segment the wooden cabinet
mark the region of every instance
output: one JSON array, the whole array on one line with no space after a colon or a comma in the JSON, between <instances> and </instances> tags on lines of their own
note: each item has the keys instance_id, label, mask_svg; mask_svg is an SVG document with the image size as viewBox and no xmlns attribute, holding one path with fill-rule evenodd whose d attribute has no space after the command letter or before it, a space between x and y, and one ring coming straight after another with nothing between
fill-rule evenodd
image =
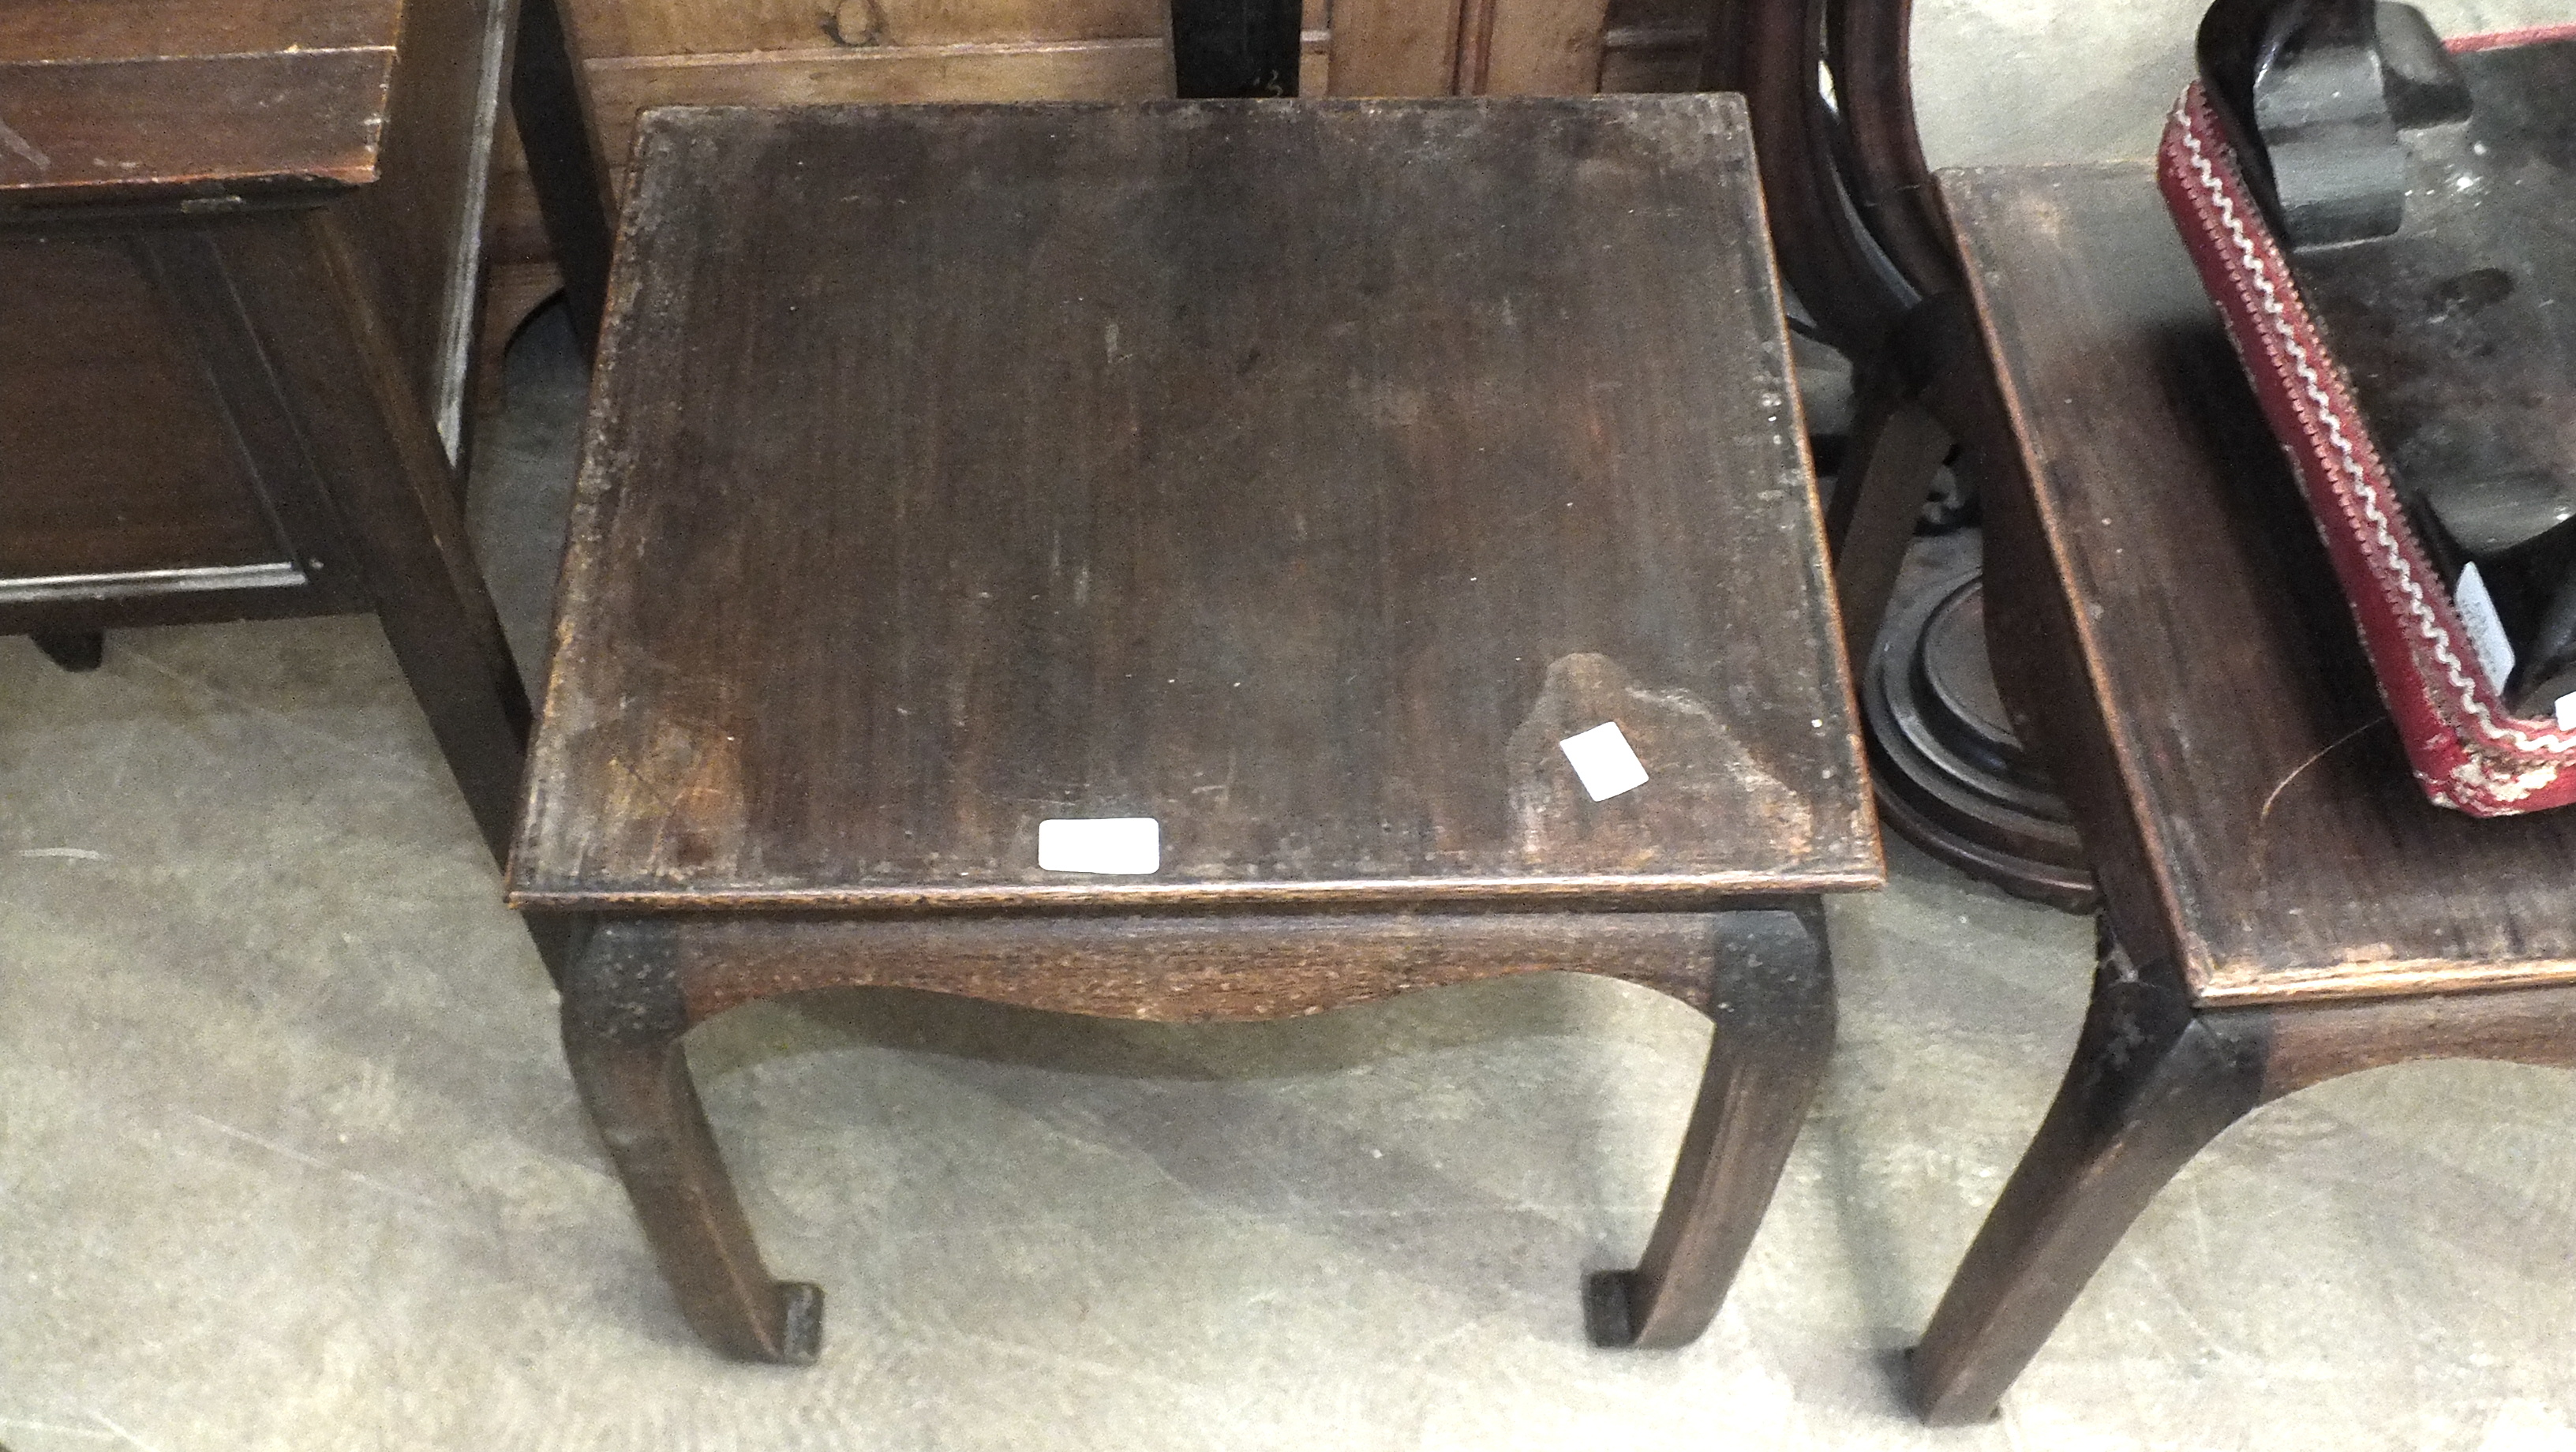
<instances>
[{"instance_id":1,"label":"wooden cabinet","mask_svg":"<svg viewBox=\"0 0 2576 1452\"><path fill-rule=\"evenodd\" d=\"M509 0L198 0L16 0L0 9L0 492L0 631L77 639L107 627L366 610L377 612L484 829L497 843L509 825L528 708L462 534L459 466L486 189L513 7Z\"/></svg>"},{"instance_id":2,"label":"wooden cabinet","mask_svg":"<svg viewBox=\"0 0 2576 1452\"><path fill-rule=\"evenodd\" d=\"M205 358L176 287L203 252L178 234L145 238L38 237L0 245L8 285L0 293L0 405L0 598L26 622L98 616L111 595L130 607L180 593L230 594L240 602L290 599L335 585L341 573L323 566L338 550L300 476L267 470L236 443L237 421Z\"/></svg>"}]
</instances>

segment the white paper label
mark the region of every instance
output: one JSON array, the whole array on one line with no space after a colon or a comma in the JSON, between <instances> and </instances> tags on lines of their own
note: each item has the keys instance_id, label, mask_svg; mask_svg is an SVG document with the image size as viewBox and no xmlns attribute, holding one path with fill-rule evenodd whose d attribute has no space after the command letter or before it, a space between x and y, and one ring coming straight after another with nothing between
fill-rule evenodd
<instances>
[{"instance_id":1,"label":"white paper label","mask_svg":"<svg viewBox=\"0 0 2576 1452\"><path fill-rule=\"evenodd\" d=\"M2472 648L2491 685L2501 692L2515 665L2515 652L2475 563L2465 566L2454 589L2454 605L2470 638Z\"/></svg>"},{"instance_id":2,"label":"white paper label","mask_svg":"<svg viewBox=\"0 0 2576 1452\"><path fill-rule=\"evenodd\" d=\"M1038 861L1042 870L1130 875L1155 873L1159 868L1159 825L1155 818L1049 819L1039 822Z\"/></svg>"},{"instance_id":3,"label":"white paper label","mask_svg":"<svg viewBox=\"0 0 2576 1452\"><path fill-rule=\"evenodd\" d=\"M2571 692L2558 698L2555 704L2555 714L2557 727L2563 731L2576 731L2576 692Z\"/></svg>"},{"instance_id":4,"label":"white paper label","mask_svg":"<svg viewBox=\"0 0 2576 1452\"><path fill-rule=\"evenodd\" d=\"M1650 778L1616 722L1607 722L1559 742L1562 750L1591 799L1597 802L1623 794L1645 783Z\"/></svg>"}]
</instances>

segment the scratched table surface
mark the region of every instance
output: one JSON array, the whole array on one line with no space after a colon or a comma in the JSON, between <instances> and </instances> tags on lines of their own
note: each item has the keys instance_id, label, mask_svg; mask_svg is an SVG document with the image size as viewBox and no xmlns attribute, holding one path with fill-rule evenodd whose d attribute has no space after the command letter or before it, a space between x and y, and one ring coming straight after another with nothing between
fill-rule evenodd
<instances>
[{"instance_id":1,"label":"scratched table surface","mask_svg":"<svg viewBox=\"0 0 2576 1452\"><path fill-rule=\"evenodd\" d=\"M374 178L404 6L401 0L0 0L0 205L194 189L221 192L366 183Z\"/></svg>"},{"instance_id":2,"label":"scratched table surface","mask_svg":"<svg viewBox=\"0 0 2576 1452\"><path fill-rule=\"evenodd\" d=\"M1870 887L1880 871L1743 117L1735 97L1626 97L1569 101L669 110L647 122L575 508L554 666L511 881L520 906L611 908L810 904L859 911L1002 905L1588 904L1684 910L1748 892ZM1160 830L1155 871L1113 876L1040 867L1041 821L1150 817ZM1579 782L1560 741L1614 722L1648 780L1599 802Z\"/></svg>"}]
</instances>

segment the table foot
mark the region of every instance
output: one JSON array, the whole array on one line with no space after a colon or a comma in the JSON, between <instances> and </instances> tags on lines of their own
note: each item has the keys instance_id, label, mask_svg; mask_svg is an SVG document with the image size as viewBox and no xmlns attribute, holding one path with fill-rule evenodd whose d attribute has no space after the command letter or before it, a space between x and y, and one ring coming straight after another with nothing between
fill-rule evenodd
<instances>
[{"instance_id":1,"label":"table foot","mask_svg":"<svg viewBox=\"0 0 2576 1452\"><path fill-rule=\"evenodd\" d=\"M571 966L563 986L563 1037L573 1076L620 1175L665 1277L692 1327L713 1348L740 1359L786 1364L811 1364L820 1348L822 1292L812 1284L775 1281L766 1269L706 1120L680 1044L688 1023L665 928L649 922L609 922L598 927Z\"/></svg>"},{"instance_id":2,"label":"table foot","mask_svg":"<svg viewBox=\"0 0 2576 1452\"><path fill-rule=\"evenodd\" d=\"M1583 1305L1586 1333L1592 1345L1608 1349L1633 1348L1637 1343L1633 1306L1635 1272L1630 1269L1587 1273L1583 1285Z\"/></svg>"},{"instance_id":3,"label":"table foot","mask_svg":"<svg viewBox=\"0 0 2576 1452\"><path fill-rule=\"evenodd\" d=\"M824 1303L823 1291L818 1285L808 1282L775 1282L772 1287L777 1297L776 1335L770 1344L777 1348L777 1354L763 1358L786 1365L808 1365L816 1360L820 1348Z\"/></svg>"},{"instance_id":4,"label":"table foot","mask_svg":"<svg viewBox=\"0 0 2576 1452\"><path fill-rule=\"evenodd\" d=\"M61 669L71 672L86 672L98 669L103 664L103 633L98 631L71 631L67 632L38 632L31 636L33 643Z\"/></svg>"},{"instance_id":5,"label":"table foot","mask_svg":"<svg viewBox=\"0 0 2576 1452\"><path fill-rule=\"evenodd\" d=\"M1809 902L1800 910L1743 910L1718 916L1719 956L1709 1012L1716 1023L1703 1084L1656 1227L1637 1269L1594 1274L1585 1287L1587 1329L1596 1345L1647 1348L1682 1347L1704 1332L1723 1300L1768 1204L1829 1057L1834 1021L1829 963L1819 905Z\"/></svg>"}]
</instances>

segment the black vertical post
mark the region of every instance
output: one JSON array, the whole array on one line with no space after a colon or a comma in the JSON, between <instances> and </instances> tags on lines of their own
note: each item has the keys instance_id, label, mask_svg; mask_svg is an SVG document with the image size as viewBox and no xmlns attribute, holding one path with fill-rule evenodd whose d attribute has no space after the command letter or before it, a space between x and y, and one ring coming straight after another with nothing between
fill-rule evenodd
<instances>
[{"instance_id":1,"label":"black vertical post","mask_svg":"<svg viewBox=\"0 0 2576 1452\"><path fill-rule=\"evenodd\" d=\"M1299 0L1172 0L1172 35L1178 95L1185 97L1264 97L1296 95L1302 18Z\"/></svg>"}]
</instances>

